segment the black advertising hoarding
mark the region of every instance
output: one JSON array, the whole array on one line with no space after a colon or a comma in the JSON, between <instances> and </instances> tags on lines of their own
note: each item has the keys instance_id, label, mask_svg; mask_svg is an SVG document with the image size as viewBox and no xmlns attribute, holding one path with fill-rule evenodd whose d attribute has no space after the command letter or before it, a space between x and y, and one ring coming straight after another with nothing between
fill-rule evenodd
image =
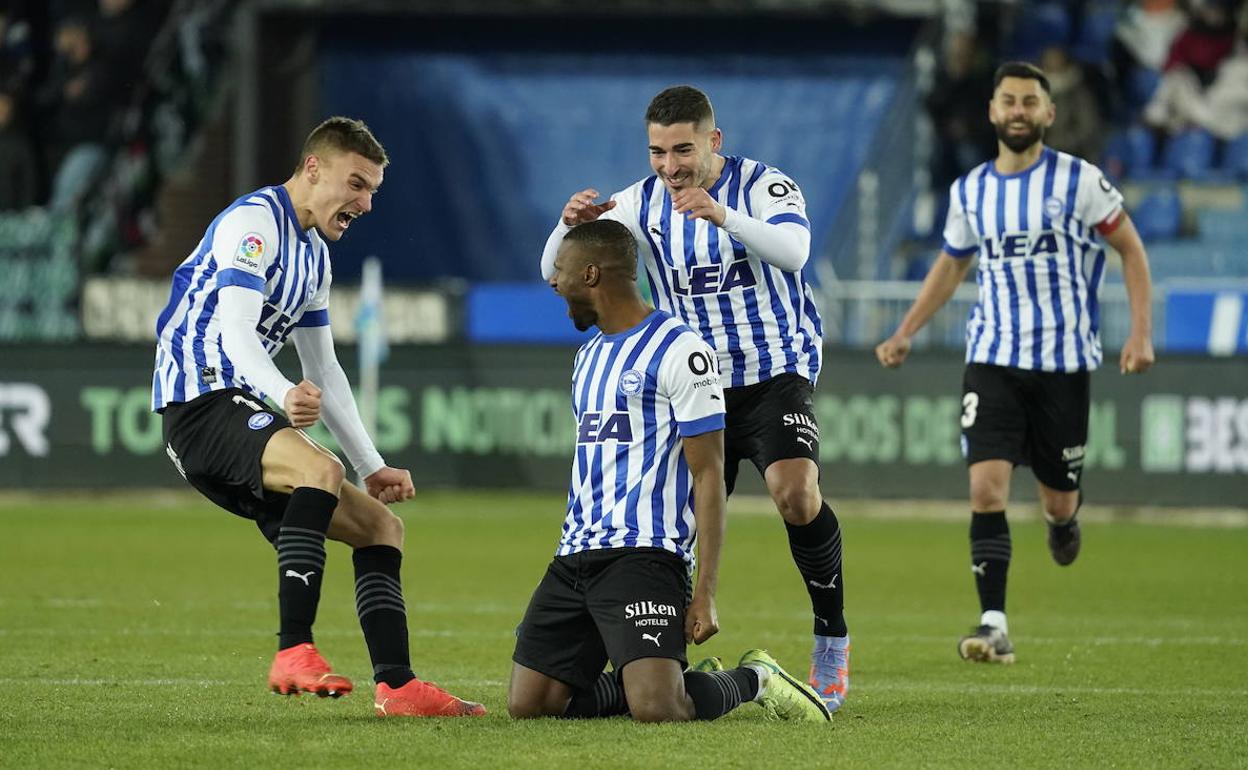
<instances>
[{"instance_id":1,"label":"black advertising hoarding","mask_svg":"<svg viewBox=\"0 0 1248 770\"><path fill-rule=\"evenodd\" d=\"M410 469L419 486L566 489L574 432L570 409L570 347L394 347L382 370L376 441L387 461ZM164 454L158 417L148 411L152 349L146 346L0 346L0 489L176 486L183 483ZM1148 375L1124 377L1110 366L1093 376L1093 402L1084 478L1088 498L1099 503L1244 506L1248 500L1248 366L1243 359L1166 358ZM881 370L868 350L829 350L814 401L820 424L823 488L830 497L964 498L967 480L959 449L961 358L945 354L915 355L900 371ZM1015 498L1034 497L1030 474L1023 471L1014 481ZM289 372L298 371L292 353L279 360ZM339 353L350 370L355 352L346 348ZM758 483L742 485L743 491L761 491ZM322 429L312 435L329 443Z\"/></svg>"}]
</instances>

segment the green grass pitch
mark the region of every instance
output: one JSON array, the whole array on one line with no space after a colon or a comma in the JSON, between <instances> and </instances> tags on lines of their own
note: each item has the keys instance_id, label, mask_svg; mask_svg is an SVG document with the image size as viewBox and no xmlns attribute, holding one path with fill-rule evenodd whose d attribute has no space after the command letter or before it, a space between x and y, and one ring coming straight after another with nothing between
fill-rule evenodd
<instances>
[{"instance_id":1,"label":"green grass pitch","mask_svg":"<svg viewBox=\"0 0 1248 770\"><path fill-rule=\"evenodd\" d=\"M404 575L416 673L491 709L482 720L379 720L372 716L368 657L354 615L348 550L332 544L317 630L319 647L360 689L340 701L275 697L264 689L277 624L273 554L251 525L188 496L10 498L0 502L0 765L7 767L639 767L1244 766L1248 761L1248 530L1087 521L1081 560L1066 570L1048 560L1042 525L1019 510L1013 521L1014 559L1010 579L1011 632L1020 662L1011 667L975 666L958 660L954 642L977 618L964 522L865 516L867 510L905 512L901 504L841 503L853 652L851 697L831 725L769 723L752 704L714 723L648 726L625 720L511 722L504 704L515 625L552 552L562 519L561 499L551 495L436 493L400 506L409 533ZM722 633L689 655L717 654L731 660L750 646L765 646L795 672L805 673L810 645L809 607L776 516L744 513L731 516L719 600Z\"/></svg>"}]
</instances>

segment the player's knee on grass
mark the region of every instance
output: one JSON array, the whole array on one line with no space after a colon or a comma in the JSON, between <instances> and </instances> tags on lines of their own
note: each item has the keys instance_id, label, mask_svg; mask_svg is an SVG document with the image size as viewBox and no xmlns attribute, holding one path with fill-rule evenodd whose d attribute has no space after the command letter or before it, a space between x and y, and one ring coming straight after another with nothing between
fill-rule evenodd
<instances>
[{"instance_id":1,"label":"player's knee on grass","mask_svg":"<svg viewBox=\"0 0 1248 770\"><path fill-rule=\"evenodd\" d=\"M572 695L572 690L568 685L517 663L513 663L507 705L509 715L515 719L528 719L551 716L562 716L566 710Z\"/></svg>"},{"instance_id":2,"label":"player's knee on grass","mask_svg":"<svg viewBox=\"0 0 1248 770\"><path fill-rule=\"evenodd\" d=\"M636 722L660 722L691 721L695 715L693 706L685 691L684 682L679 663L668 659L643 659L629 664L624 668L623 677L626 699L630 714Z\"/></svg>"},{"instance_id":3,"label":"player's knee on grass","mask_svg":"<svg viewBox=\"0 0 1248 770\"><path fill-rule=\"evenodd\" d=\"M555 715L545 710L540 699L532 697L530 693L518 693L513 691L509 693L507 706L510 717L514 719L530 719Z\"/></svg>"}]
</instances>

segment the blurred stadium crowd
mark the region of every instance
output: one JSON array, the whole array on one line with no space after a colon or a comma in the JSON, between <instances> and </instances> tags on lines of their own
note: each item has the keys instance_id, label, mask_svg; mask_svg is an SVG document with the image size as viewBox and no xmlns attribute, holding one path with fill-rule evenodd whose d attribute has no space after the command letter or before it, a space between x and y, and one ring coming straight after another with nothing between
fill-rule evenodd
<instances>
[{"instance_id":1,"label":"blurred stadium crowd","mask_svg":"<svg viewBox=\"0 0 1248 770\"><path fill-rule=\"evenodd\" d=\"M983 115L991 92L991 74L997 62L1008 57L1038 62L1049 76L1059 112L1045 139L1050 146L1098 162L1115 177L1138 179L1248 179L1248 21L1242 0L1136 0L1127 3L1084 0L1079 2L1035 4L1024 9L1015 8L1007 26L992 14L981 16L975 26L950 32L946 38L944 63L926 103L941 141L933 164L933 182L941 187L995 152L995 135ZM1000 13L1004 7L987 5L983 8Z\"/></svg>"},{"instance_id":2,"label":"blurred stadium crowd","mask_svg":"<svg viewBox=\"0 0 1248 770\"><path fill-rule=\"evenodd\" d=\"M1145 241L1161 298L1179 282L1248 278L1248 256L1241 247L1248 237L1248 211L1242 186L1248 179L1248 6L1241 0L1075 0L1022 5L978 4L975 22L946 30L942 63L925 103L937 140L931 161L933 191L943 204L949 182L993 153L995 134L983 117L994 67L1001 59L1016 58L1039 62L1051 79L1058 118L1046 135L1047 145L1093 160L1123 188L1132 216ZM915 257L905 265L905 278L922 278L943 219L934 217ZM1120 273L1110 272L1110 281L1120 280ZM1169 303L1168 311L1183 307Z\"/></svg>"},{"instance_id":3,"label":"blurred stadium crowd","mask_svg":"<svg viewBox=\"0 0 1248 770\"><path fill-rule=\"evenodd\" d=\"M210 62L222 49L216 39L223 3L162 2L157 0L0 0L0 211L41 207L54 214L69 214L94 239L82 241L84 265L88 272L109 267L109 255L142 241L142 210L159 181L159 169L175 161L193 130L212 71Z\"/></svg>"},{"instance_id":4,"label":"blurred stadium crowd","mask_svg":"<svg viewBox=\"0 0 1248 770\"><path fill-rule=\"evenodd\" d=\"M867 8L867 17L923 17L891 94L905 110L881 111L875 125L862 121L851 130L869 137L896 134L890 146L877 139L874 156L894 156L891 172L880 170L880 211L861 209L863 183L838 168L823 174L808 161L794 172L812 189L823 183L846 198L833 237L823 245L829 275L870 280L921 279L939 241L948 186L952 179L995 153L995 135L985 116L993 69L1001 60L1017 58L1040 63L1049 74L1059 114L1046 143L1095 161L1120 184L1149 250L1159 287L1168 279L1248 278L1248 202L1248 4L1243 0L1061 0L928 3L884 0L861 3L793 2L781 10L813 14ZM0 236L0 264L11 279L0 285L0 340L72 339L81 333L75 318L83 280L93 275L166 277L203 230L202 211L171 213L158 205L162 186L178 168L193 167L203 152L205 126L227 109L237 43L231 40L235 13L249 4L222 0L0 0ZM847 268L841 252L871 250L846 235L845 221L880 229L878 269L864 259ZM230 195L200 208L211 212L242 190L237 179L216 186ZM437 277L469 282L514 279L467 272ZM889 126L899 114L906 124L927 123L927 131L896 132ZM323 95L315 113L338 107L334 95ZM770 13L772 4L745 5L746 13ZM399 282L429 283L429 275L399 277ZM215 157L216 166L229 166L228 146ZM382 236L379 219L361 237ZM569 192L562 189L543 193L556 203ZM736 110L734 128L744 128L747 117ZM517 4L506 12L522 17L531 13ZM655 13L640 2L631 15ZM468 120L473 98L461 96ZM534 227L543 232L550 225L539 216ZM821 260L817 242L812 267Z\"/></svg>"}]
</instances>

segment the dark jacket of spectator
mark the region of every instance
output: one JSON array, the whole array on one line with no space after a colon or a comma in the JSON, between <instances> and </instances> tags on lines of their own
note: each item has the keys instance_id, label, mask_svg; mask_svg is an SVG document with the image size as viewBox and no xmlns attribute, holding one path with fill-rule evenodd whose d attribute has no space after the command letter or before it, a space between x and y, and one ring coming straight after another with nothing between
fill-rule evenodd
<instances>
[{"instance_id":1,"label":"dark jacket of spectator","mask_svg":"<svg viewBox=\"0 0 1248 770\"><path fill-rule=\"evenodd\" d=\"M95 56L86 22L70 20L57 27L55 38L56 56L49 76L39 94L39 104L49 169L55 170L69 150L80 144L99 144L107 139L110 117L120 97L115 80Z\"/></svg>"},{"instance_id":2,"label":"dark jacket of spectator","mask_svg":"<svg viewBox=\"0 0 1248 770\"><path fill-rule=\"evenodd\" d=\"M40 168L33 143L20 120L16 100L8 93L0 92L0 211L22 209L40 202L42 191Z\"/></svg>"}]
</instances>

